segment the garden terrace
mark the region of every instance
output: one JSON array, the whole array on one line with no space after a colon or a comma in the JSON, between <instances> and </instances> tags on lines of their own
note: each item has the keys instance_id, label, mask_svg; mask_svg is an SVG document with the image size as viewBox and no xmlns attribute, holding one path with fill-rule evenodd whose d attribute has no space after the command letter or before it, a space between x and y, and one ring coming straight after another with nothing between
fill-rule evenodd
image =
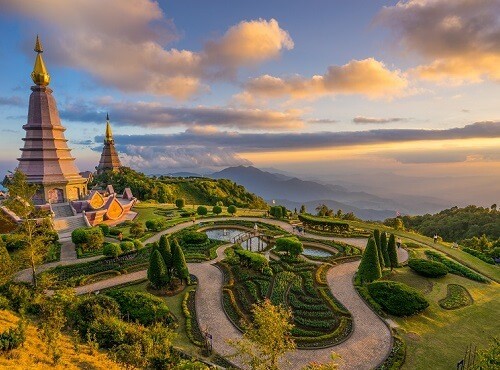
<instances>
[{"instance_id":1,"label":"garden terrace","mask_svg":"<svg viewBox=\"0 0 500 370\"><path fill-rule=\"evenodd\" d=\"M350 229L349 224L345 222L332 220L331 218L319 217L315 217L310 215L304 214L299 214L298 216L299 220L303 223L305 227L315 230L323 231L327 231L331 233L344 234L349 233Z\"/></svg>"},{"instance_id":2,"label":"garden terrace","mask_svg":"<svg viewBox=\"0 0 500 370\"><path fill-rule=\"evenodd\" d=\"M237 263L233 255L229 253L230 257L220 263L220 267L224 274L223 303L227 315L236 326L240 328L240 322L250 320L252 305L268 297L274 305L282 305L291 309L293 314L294 326L292 334L299 348L319 348L340 343L348 337L352 330L352 318L350 314L333 296L323 280L316 281L318 266L303 260L285 262L281 261L270 261L271 273L264 273Z\"/></svg>"}]
</instances>

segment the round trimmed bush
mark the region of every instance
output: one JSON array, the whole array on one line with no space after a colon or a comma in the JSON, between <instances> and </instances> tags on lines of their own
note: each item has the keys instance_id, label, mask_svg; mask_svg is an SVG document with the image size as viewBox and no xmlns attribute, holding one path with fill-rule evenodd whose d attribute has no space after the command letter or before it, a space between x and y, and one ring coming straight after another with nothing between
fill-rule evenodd
<instances>
[{"instance_id":1,"label":"round trimmed bush","mask_svg":"<svg viewBox=\"0 0 500 370\"><path fill-rule=\"evenodd\" d=\"M367 285L368 291L371 297L381 306L383 310L390 314L397 316L410 316L418 313L426 309L430 305L421 293L405 284L392 281L377 281Z\"/></svg>"},{"instance_id":2,"label":"round trimmed bush","mask_svg":"<svg viewBox=\"0 0 500 370\"><path fill-rule=\"evenodd\" d=\"M175 202L175 204L178 209L182 209L185 205L185 200L183 199L176 199Z\"/></svg>"},{"instance_id":3,"label":"round trimmed bush","mask_svg":"<svg viewBox=\"0 0 500 370\"><path fill-rule=\"evenodd\" d=\"M208 214L208 210L207 208L203 206L199 206L197 209L197 214L203 216Z\"/></svg>"},{"instance_id":4,"label":"round trimmed bush","mask_svg":"<svg viewBox=\"0 0 500 370\"><path fill-rule=\"evenodd\" d=\"M232 205L230 205L229 207L228 205L227 212L232 215L236 214L237 210L236 206Z\"/></svg>"},{"instance_id":5,"label":"round trimmed bush","mask_svg":"<svg viewBox=\"0 0 500 370\"><path fill-rule=\"evenodd\" d=\"M413 270L420 275L427 277L435 278L445 276L448 272L448 268L442 263L436 261L432 261L423 259L409 259L408 266Z\"/></svg>"},{"instance_id":6,"label":"round trimmed bush","mask_svg":"<svg viewBox=\"0 0 500 370\"><path fill-rule=\"evenodd\" d=\"M103 248L103 254L106 256L117 258L121 253L122 255L122 250L119 244L115 243L106 243Z\"/></svg>"},{"instance_id":7,"label":"round trimmed bush","mask_svg":"<svg viewBox=\"0 0 500 370\"><path fill-rule=\"evenodd\" d=\"M121 249L124 253L127 252L134 250L135 248L134 242L130 241L123 241L120 243L120 247Z\"/></svg>"},{"instance_id":8,"label":"round trimmed bush","mask_svg":"<svg viewBox=\"0 0 500 370\"><path fill-rule=\"evenodd\" d=\"M217 205L213 207L212 211L215 215L219 215L223 211L221 206Z\"/></svg>"},{"instance_id":9,"label":"round trimmed bush","mask_svg":"<svg viewBox=\"0 0 500 370\"><path fill-rule=\"evenodd\" d=\"M140 250L140 249L144 248L144 247L143 243L139 240L138 239L134 239L133 242L134 246L136 250Z\"/></svg>"}]
</instances>

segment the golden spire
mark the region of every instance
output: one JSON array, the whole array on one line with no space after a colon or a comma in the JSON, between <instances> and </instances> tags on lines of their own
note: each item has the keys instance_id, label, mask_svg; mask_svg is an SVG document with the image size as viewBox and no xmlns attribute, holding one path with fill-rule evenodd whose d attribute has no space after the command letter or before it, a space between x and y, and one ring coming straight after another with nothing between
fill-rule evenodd
<instances>
[{"instance_id":1,"label":"golden spire","mask_svg":"<svg viewBox=\"0 0 500 370\"><path fill-rule=\"evenodd\" d=\"M105 143L109 143L113 141L112 131L111 128L109 120L109 115L107 112L106 121L106 126L105 139Z\"/></svg>"},{"instance_id":2,"label":"golden spire","mask_svg":"<svg viewBox=\"0 0 500 370\"><path fill-rule=\"evenodd\" d=\"M31 77L34 83L39 86L47 86L50 81L50 76L46 68L42 57L43 49L42 45L37 34L36 41L34 50L37 54L33 71L31 74Z\"/></svg>"}]
</instances>

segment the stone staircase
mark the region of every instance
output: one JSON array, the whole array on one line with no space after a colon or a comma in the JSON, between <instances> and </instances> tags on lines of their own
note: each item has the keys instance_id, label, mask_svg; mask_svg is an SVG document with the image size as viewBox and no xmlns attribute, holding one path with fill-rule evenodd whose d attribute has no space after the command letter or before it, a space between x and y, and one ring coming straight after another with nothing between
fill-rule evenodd
<instances>
[{"instance_id":1,"label":"stone staircase","mask_svg":"<svg viewBox=\"0 0 500 370\"><path fill-rule=\"evenodd\" d=\"M58 219L59 218L64 218L74 216L73 212L69 203L62 203L60 204L52 204L51 206L54 213L54 218Z\"/></svg>"},{"instance_id":2,"label":"stone staircase","mask_svg":"<svg viewBox=\"0 0 500 370\"><path fill-rule=\"evenodd\" d=\"M53 219L54 229L58 232L60 239L70 236L72 231L77 228L82 227L87 227L87 225L82 214L77 214L79 215L66 217L56 218Z\"/></svg>"}]
</instances>

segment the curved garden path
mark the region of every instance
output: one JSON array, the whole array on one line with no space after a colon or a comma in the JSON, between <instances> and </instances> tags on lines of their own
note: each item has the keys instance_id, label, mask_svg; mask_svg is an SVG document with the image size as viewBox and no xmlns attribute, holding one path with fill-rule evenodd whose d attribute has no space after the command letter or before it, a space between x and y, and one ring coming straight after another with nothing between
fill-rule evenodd
<instances>
[{"instance_id":1,"label":"curved garden path","mask_svg":"<svg viewBox=\"0 0 500 370\"><path fill-rule=\"evenodd\" d=\"M342 357L341 369L372 369L382 362L390 351L392 338L387 324L374 313L358 295L353 285L352 280L359 264L359 260L338 265L330 269L327 280L332 293L352 314L354 322L354 329L352 335L344 342L338 345L324 349L306 350L297 350L288 354L286 358L290 364L285 366L290 370L299 369L311 361L328 362L333 351ZM221 295L223 284L223 273L212 264L224 258L223 250L229 245L219 247L217 251L217 259L201 263L192 263L188 264L190 272L198 277L198 287L196 293L196 308L200 328L212 334L214 351L226 356L233 353L232 348L227 344L227 340L240 338L241 334L228 319L223 310ZM146 270L128 274L115 277L81 287L75 288L77 294L83 294L146 278ZM287 231L292 232L292 226L282 221L260 218L226 218L203 219L195 221L196 224L213 221L228 220L239 220L258 221L275 225L281 227ZM305 236L320 240L339 240L363 248L366 244L366 238L340 238L320 236L306 233ZM159 239L161 235L178 231L193 224L193 222L186 222L167 229L146 240L145 243L153 242ZM85 262L91 259L67 260L42 266L39 271L60 264L69 264ZM401 248L398 252L400 261L405 261L408 257L408 253ZM26 271L17 276L18 280L26 277Z\"/></svg>"}]
</instances>

